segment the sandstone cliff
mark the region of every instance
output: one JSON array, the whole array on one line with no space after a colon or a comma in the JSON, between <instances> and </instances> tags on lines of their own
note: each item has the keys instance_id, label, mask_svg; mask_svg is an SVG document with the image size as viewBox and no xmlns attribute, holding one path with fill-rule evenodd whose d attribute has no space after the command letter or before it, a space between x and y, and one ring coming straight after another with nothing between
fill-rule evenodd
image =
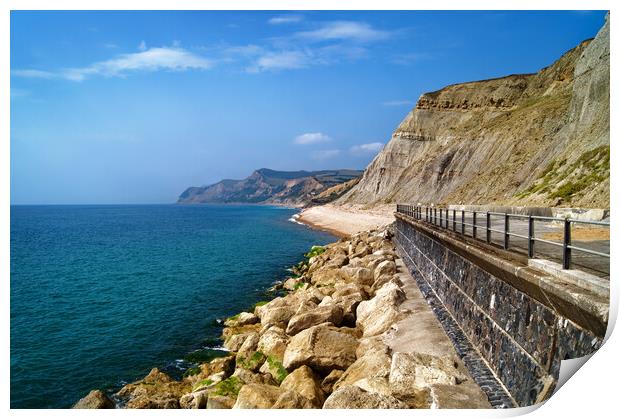
<instances>
[{"instance_id":1,"label":"sandstone cliff","mask_svg":"<svg viewBox=\"0 0 620 419\"><path fill-rule=\"evenodd\" d=\"M373 205L398 202L456 204L477 204L590 207L609 208L609 69L609 18L594 39L586 41L566 53L554 63L534 74L514 75L496 79L451 85L435 92L423 94L415 106L394 132L390 141L369 165L360 183L336 202L343 204L360 204Z\"/></svg>"},{"instance_id":2,"label":"sandstone cliff","mask_svg":"<svg viewBox=\"0 0 620 419\"><path fill-rule=\"evenodd\" d=\"M178 203L247 203L278 204L296 206L305 206L315 197L326 191L360 177L363 172L356 170L327 170L310 172L304 171L285 172L268 169L259 169L243 180L224 180L212 185L200 187L191 187L185 190L178 199ZM324 198L328 198L327 194Z\"/></svg>"}]
</instances>

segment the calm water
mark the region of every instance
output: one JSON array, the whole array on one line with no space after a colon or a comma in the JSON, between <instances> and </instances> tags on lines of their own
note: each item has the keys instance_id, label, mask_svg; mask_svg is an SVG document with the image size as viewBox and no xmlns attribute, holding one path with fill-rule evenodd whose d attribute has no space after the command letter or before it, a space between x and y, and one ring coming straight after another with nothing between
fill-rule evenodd
<instances>
[{"instance_id":1,"label":"calm water","mask_svg":"<svg viewBox=\"0 0 620 419\"><path fill-rule=\"evenodd\" d=\"M11 213L11 407L68 407L92 388L115 390L122 384L144 376L155 365L174 374L181 373L191 356L204 354L195 350L221 345L218 339L221 329L216 320L236 313L267 297L264 292L273 282L285 276L287 267L297 262L311 245L333 241L334 237L287 221L296 210L271 207L202 205L196 206L162 205L158 206L13 206Z\"/></svg>"}]
</instances>

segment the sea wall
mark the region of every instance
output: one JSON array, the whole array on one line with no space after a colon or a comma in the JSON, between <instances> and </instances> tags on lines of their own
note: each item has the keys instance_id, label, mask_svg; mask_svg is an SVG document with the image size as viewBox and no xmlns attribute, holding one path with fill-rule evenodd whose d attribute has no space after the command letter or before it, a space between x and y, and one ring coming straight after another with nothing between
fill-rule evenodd
<instances>
[{"instance_id":1,"label":"sea wall","mask_svg":"<svg viewBox=\"0 0 620 419\"><path fill-rule=\"evenodd\" d=\"M450 323L455 324L510 394L517 405L524 406L543 401L551 395L558 379L561 360L584 356L591 353L601 345L605 331L605 319L569 302L554 304L549 302L560 301L562 296L549 297L550 293L519 278L507 266L515 267L511 261L494 262L492 257L482 262L467 244L460 246L455 240L443 239L441 233L433 231L421 223L397 214L395 239L397 252L418 282L422 290L427 290L426 297L438 300L451 317Z\"/></svg>"}]
</instances>

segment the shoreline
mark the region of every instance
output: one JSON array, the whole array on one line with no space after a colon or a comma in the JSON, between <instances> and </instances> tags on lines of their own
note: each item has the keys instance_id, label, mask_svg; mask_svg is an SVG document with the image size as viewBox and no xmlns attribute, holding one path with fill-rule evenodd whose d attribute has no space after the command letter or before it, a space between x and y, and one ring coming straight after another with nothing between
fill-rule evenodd
<instances>
[{"instance_id":1,"label":"shoreline","mask_svg":"<svg viewBox=\"0 0 620 419\"><path fill-rule=\"evenodd\" d=\"M363 232L383 228L395 221L394 214L395 206L391 205L386 205L372 210L368 210L358 206L349 205L345 206L336 206L332 204L325 204L327 205L316 206L305 208L298 214L297 221L315 229L326 231L340 238L345 238Z\"/></svg>"},{"instance_id":2,"label":"shoreline","mask_svg":"<svg viewBox=\"0 0 620 419\"><path fill-rule=\"evenodd\" d=\"M221 342L228 353L195 364L179 379L174 379L156 367L142 379L126 385L111 396L95 389L77 402L73 408L289 408L421 408L442 407L433 390L437 374L448 376L445 383L454 391L466 391L463 405L472 408L488 408L488 403L458 359L451 345L445 344L443 350L434 349L423 355L403 343L411 341L404 323L420 317L419 309L411 310L423 302L411 292L412 279L403 269L392 242L390 228L385 227L352 234L323 246L313 246L291 270L291 275L268 290L274 292L268 301L258 301L250 310L238 313L222 321ZM410 389L414 379L407 374L413 367L433 370L429 375L415 378L418 386L421 379L425 384L413 394ZM447 339L438 325L432 334ZM319 223L315 228L327 230L330 224ZM361 214L355 221L368 221L367 214ZM427 317L436 322L429 307ZM341 235L343 230L333 229Z\"/></svg>"}]
</instances>

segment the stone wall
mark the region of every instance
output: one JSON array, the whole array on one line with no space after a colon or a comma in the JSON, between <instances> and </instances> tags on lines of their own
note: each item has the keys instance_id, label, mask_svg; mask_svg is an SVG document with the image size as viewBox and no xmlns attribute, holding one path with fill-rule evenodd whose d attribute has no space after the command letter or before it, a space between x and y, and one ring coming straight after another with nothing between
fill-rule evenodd
<instances>
[{"instance_id":1,"label":"stone wall","mask_svg":"<svg viewBox=\"0 0 620 419\"><path fill-rule=\"evenodd\" d=\"M492 274L467 258L462 249L457 253L450 243L440 241L405 217L397 216L395 241L400 255L416 279L433 294L431 298L439 300L443 306L480 356L513 399L516 405L527 406L544 400L551 395L558 377L561 360L587 355L599 347L603 338L577 325L527 293L517 289L496 272Z\"/></svg>"}]
</instances>

